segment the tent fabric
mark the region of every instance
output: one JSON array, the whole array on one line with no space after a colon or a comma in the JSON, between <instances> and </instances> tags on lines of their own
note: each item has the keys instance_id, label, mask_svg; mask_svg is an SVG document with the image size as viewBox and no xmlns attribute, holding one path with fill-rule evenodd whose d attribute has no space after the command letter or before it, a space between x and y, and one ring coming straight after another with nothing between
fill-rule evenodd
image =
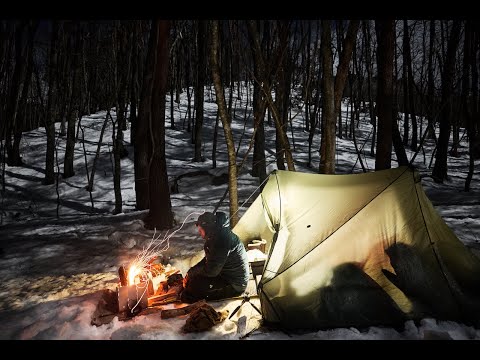
<instances>
[{"instance_id":1,"label":"tent fabric","mask_svg":"<svg viewBox=\"0 0 480 360\"><path fill-rule=\"evenodd\" d=\"M277 170L271 174L261 193L247 210L233 230L245 245L256 239L266 239L268 256L258 288L263 318L266 323L279 325L284 328L300 329L403 324L407 320L419 320L426 317L464 322L470 324L480 324L480 260L456 236L436 211L423 190L418 172L409 167L402 167L361 174L331 175L305 173Z\"/></svg>"}]
</instances>

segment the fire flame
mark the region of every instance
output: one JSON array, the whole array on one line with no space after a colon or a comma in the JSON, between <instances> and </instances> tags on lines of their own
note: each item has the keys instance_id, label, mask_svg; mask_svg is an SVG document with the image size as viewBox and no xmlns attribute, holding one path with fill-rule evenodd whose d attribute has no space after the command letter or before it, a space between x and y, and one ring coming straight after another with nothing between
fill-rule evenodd
<instances>
[{"instance_id":1,"label":"fire flame","mask_svg":"<svg viewBox=\"0 0 480 360\"><path fill-rule=\"evenodd\" d=\"M135 277L141 273L140 269L134 264L130 266L128 273L128 284L131 285L135 284Z\"/></svg>"}]
</instances>

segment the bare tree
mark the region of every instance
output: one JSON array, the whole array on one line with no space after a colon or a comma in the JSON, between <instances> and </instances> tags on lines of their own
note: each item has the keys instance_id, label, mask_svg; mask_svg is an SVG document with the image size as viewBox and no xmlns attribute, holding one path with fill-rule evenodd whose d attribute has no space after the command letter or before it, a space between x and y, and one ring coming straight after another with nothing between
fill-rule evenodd
<instances>
[{"instance_id":1,"label":"bare tree","mask_svg":"<svg viewBox=\"0 0 480 360\"><path fill-rule=\"evenodd\" d=\"M55 89L57 82L56 78L57 58L58 23L58 20L53 20L51 41L50 43L49 66L49 76L47 102L46 121L45 127L47 138L46 160L45 167L45 173L44 184L53 184L55 181L54 163L55 153L55 121L57 112L56 109L56 93Z\"/></svg>"},{"instance_id":2,"label":"bare tree","mask_svg":"<svg viewBox=\"0 0 480 360\"><path fill-rule=\"evenodd\" d=\"M356 38L360 24L360 20L350 20L346 36L343 42L342 50L339 59L339 63L335 77L333 91L333 113L328 110L326 114L322 116L324 123L323 127L326 132L322 132L322 139L320 151L320 166L319 173L335 174L335 155L336 149L335 126L336 114L338 114L341 108L341 102L348 73L349 64L351 59L354 47L356 43ZM322 37L322 42L327 41L326 46L331 47L331 36L329 36L329 40ZM330 21L325 21L322 30L331 31L330 29L326 30L326 26L331 27ZM332 58L331 49L329 57ZM331 60L333 68L333 60ZM321 58L325 61L324 57ZM325 68L325 64L322 66ZM326 54L322 51L324 55ZM333 78L333 69L332 76Z\"/></svg>"},{"instance_id":3,"label":"bare tree","mask_svg":"<svg viewBox=\"0 0 480 360\"><path fill-rule=\"evenodd\" d=\"M27 38L16 45L21 47L22 56L24 59L20 60L20 73L23 78L20 80L21 92L19 99L9 99L14 102L18 100L18 106L14 107L11 118L6 120L13 121L13 144L10 149L9 148L10 142L6 141L7 151L9 150L9 165L18 166L22 165L22 160L20 154L20 143L26 124L26 111L28 94L31 88L33 69L34 38L38 25L38 21L29 21L27 27L26 26L24 37ZM18 85L15 84L11 84L14 88ZM10 140L8 137L6 140Z\"/></svg>"},{"instance_id":4,"label":"bare tree","mask_svg":"<svg viewBox=\"0 0 480 360\"><path fill-rule=\"evenodd\" d=\"M197 63L197 79L195 87L195 111L196 115L195 120L195 135L194 139L195 141L194 162L199 162L203 161L202 152L202 132L204 116L204 92L205 82L206 60L206 48L207 44L206 40L207 32L207 20L198 20L197 45L198 50Z\"/></svg>"},{"instance_id":5,"label":"bare tree","mask_svg":"<svg viewBox=\"0 0 480 360\"><path fill-rule=\"evenodd\" d=\"M412 133L411 142L410 142L412 151L417 151L418 141L418 129L415 108L415 81L413 76L412 63L409 28L408 22L405 18L403 22L404 32L404 41L403 45L404 63L404 81L406 85L404 97L406 98L408 94L408 101L405 101L404 108L404 112L406 116L405 121L406 134L404 134L404 144L407 145L409 137L408 130L408 121L407 114L410 114L412 125Z\"/></svg>"},{"instance_id":6,"label":"bare tree","mask_svg":"<svg viewBox=\"0 0 480 360\"><path fill-rule=\"evenodd\" d=\"M254 147L252 163L252 176L259 177L261 183L267 178L266 170L265 147L265 134L264 121L267 104L263 93L258 82L254 80L253 83L254 87L253 92L253 100L254 126L255 130ZM254 74L254 78L260 78L260 68L255 56L253 56ZM263 36L262 41L262 49L265 49L266 36ZM253 40L250 35L250 43L252 44L251 48L253 49Z\"/></svg>"},{"instance_id":7,"label":"bare tree","mask_svg":"<svg viewBox=\"0 0 480 360\"><path fill-rule=\"evenodd\" d=\"M436 183L442 183L447 177L447 160L448 146L450 137L452 108L452 100L454 81L454 77L456 57L456 53L459 41L461 26L460 20L454 20L451 29L448 41L447 48L446 57L442 73L441 107L440 130L435 163L432 173L432 177Z\"/></svg>"},{"instance_id":8,"label":"bare tree","mask_svg":"<svg viewBox=\"0 0 480 360\"><path fill-rule=\"evenodd\" d=\"M377 36L377 62L378 63L377 98L378 129L377 150L375 161L375 170L387 169L391 168L392 139L393 109L393 68L394 46L395 41L394 34L394 20L389 19L375 20L375 25Z\"/></svg>"},{"instance_id":9,"label":"bare tree","mask_svg":"<svg viewBox=\"0 0 480 360\"><path fill-rule=\"evenodd\" d=\"M218 57L219 55L219 36L218 21L214 19L211 23L211 43L210 56L212 76L215 88L218 109L224 130L225 138L227 143L228 157L229 192L230 220L230 226L233 228L238 221L238 201L237 178L237 169L235 147L232 132L230 125L231 121L229 116L224 94L224 90L221 78L221 74Z\"/></svg>"},{"instance_id":10,"label":"bare tree","mask_svg":"<svg viewBox=\"0 0 480 360\"><path fill-rule=\"evenodd\" d=\"M137 121L132 125L135 134L134 143L134 162L136 201L136 206L137 210L149 209L149 161L151 154L151 143L149 140L149 125L151 121L152 95L152 91L157 41L158 32L155 24L151 24L149 41L140 97Z\"/></svg>"},{"instance_id":11,"label":"bare tree","mask_svg":"<svg viewBox=\"0 0 480 360\"><path fill-rule=\"evenodd\" d=\"M261 89L265 96L269 108L272 113L279 136L279 140L281 144L282 153L276 156L283 156L284 152L287 163L288 171L295 171L295 168L293 158L288 139L282 125L281 118L273 100L269 84L271 83L269 75L267 76L265 61L262 51L256 24L255 20L249 20L247 23L249 33L252 39L255 59L259 67L259 71L260 79L255 79L260 85Z\"/></svg>"},{"instance_id":12,"label":"bare tree","mask_svg":"<svg viewBox=\"0 0 480 360\"><path fill-rule=\"evenodd\" d=\"M14 152L14 146L12 140L12 135L17 134L20 127L20 135L21 133L21 128L18 123L18 112L21 93L25 80L25 74L27 63L27 58L26 53L28 50L26 38L28 30L28 21L22 21L14 23L14 36L12 40L15 46L15 64L9 88L6 109L5 130L5 144L8 158L7 163L11 166L18 166L22 165L20 154Z\"/></svg>"},{"instance_id":13,"label":"bare tree","mask_svg":"<svg viewBox=\"0 0 480 360\"><path fill-rule=\"evenodd\" d=\"M324 148L324 156L320 158L319 173L330 174L335 174L335 128L336 124L334 98L334 87L333 64L332 49L331 20L322 20L321 50L322 58L322 128L321 149ZM333 150L333 160L331 156Z\"/></svg>"},{"instance_id":14,"label":"bare tree","mask_svg":"<svg viewBox=\"0 0 480 360\"><path fill-rule=\"evenodd\" d=\"M67 119L68 123L67 128L67 140L64 161L64 169L63 178L69 178L75 174L73 165L74 161L75 135L75 125L76 115L80 116L80 110L76 102L80 95L80 78L79 70L80 60L79 62L82 41L81 40L81 31L78 24L73 24L72 33L67 35L74 40L74 45L72 46L73 52L73 62L71 70L72 78L70 94L71 94L67 112Z\"/></svg>"},{"instance_id":15,"label":"bare tree","mask_svg":"<svg viewBox=\"0 0 480 360\"><path fill-rule=\"evenodd\" d=\"M465 25L464 51L463 64L462 89L462 103L466 121L467 132L469 140L469 169L465 183L465 191L470 191L470 184L473 177L474 167L474 161L473 146L475 139L473 116L474 109L476 108L476 96L472 90L472 103L469 102L470 82L470 69L476 66L476 51L471 51L475 49L474 43L475 39L475 31L473 28L472 20L467 19Z\"/></svg>"},{"instance_id":16,"label":"bare tree","mask_svg":"<svg viewBox=\"0 0 480 360\"><path fill-rule=\"evenodd\" d=\"M169 57L169 41L170 21L166 20L156 20L154 26L157 32L156 54L155 58L154 75L152 90L152 98L151 107L152 115L150 119L150 136L152 143L152 154L150 159L149 174L149 187L150 209L148 214L144 220L146 228L168 229L173 226L174 220L171 203L165 154L165 101L168 79Z\"/></svg>"},{"instance_id":17,"label":"bare tree","mask_svg":"<svg viewBox=\"0 0 480 360\"><path fill-rule=\"evenodd\" d=\"M363 23L363 36L365 43L365 56L367 76L367 88L368 104L370 118L370 122L373 126L372 133L372 138L370 152L370 156L375 156L375 144L377 123L376 119L376 115L374 107L374 99L372 87L372 76L373 70L372 49L373 45L372 44L370 28L370 20L365 20Z\"/></svg>"}]
</instances>

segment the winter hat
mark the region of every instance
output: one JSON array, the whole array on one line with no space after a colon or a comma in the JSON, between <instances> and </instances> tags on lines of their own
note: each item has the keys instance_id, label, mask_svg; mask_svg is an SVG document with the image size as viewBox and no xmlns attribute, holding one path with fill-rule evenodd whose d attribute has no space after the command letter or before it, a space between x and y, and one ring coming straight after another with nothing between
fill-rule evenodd
<instances>
[{"instance_id":1,"label":"winter hat","mask_svg":"<svg viewBox=\"0 0 480 360\"><path fill-rule=\"evenodd\" d=\"M195 224L196 226L200 226L205 229L206 228L212 228L215 223L216 217L213 213L209 212L205 212L205 213L199 216Z\"/></svg>"}]
</instances>

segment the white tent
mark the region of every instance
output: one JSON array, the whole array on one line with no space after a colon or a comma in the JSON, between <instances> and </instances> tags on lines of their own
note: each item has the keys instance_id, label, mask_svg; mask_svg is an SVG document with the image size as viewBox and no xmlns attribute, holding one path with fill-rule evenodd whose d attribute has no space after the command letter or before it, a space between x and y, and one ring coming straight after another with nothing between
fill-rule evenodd
<instances>
[{"instance_id":1,"label":"white tent","mask_svg":"<svg viewBox=\"0 0 480 360\"><path fill-rule=\"evenodd\" d=\"M437 213L423 190L418 173L407 166L374 172L348 175L329 175L282 171L276 171L271 174L261 193L233 229L245 245L256 239L266 239L268 256L258 288L264 322L287 328L321 328L402 324L405 320L432 317L480 325L480 260L466 248Z\"/></svg>"}]
</instances>

